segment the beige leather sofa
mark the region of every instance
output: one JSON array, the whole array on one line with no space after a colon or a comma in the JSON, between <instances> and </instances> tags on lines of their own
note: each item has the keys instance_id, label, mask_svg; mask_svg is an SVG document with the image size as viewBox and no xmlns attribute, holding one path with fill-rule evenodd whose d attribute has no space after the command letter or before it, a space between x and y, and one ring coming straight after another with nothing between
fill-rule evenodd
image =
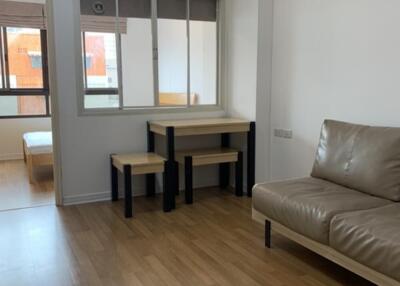
<instances>
[{"instance_id":1,"label":"beige leather sofa","mask_svg":"<svg viewBox=\"0 0 400 286\"><path fill-rule=\"evenodd\" d=\"M253 219L266 224L266 247L271 247L271 229L293 240L348 269L379 285L400 285L400 128L371 127L329 120L326 120L323 125L319 144L311 177L255 185L253 193Z\"/></svg>"}]
</instances>

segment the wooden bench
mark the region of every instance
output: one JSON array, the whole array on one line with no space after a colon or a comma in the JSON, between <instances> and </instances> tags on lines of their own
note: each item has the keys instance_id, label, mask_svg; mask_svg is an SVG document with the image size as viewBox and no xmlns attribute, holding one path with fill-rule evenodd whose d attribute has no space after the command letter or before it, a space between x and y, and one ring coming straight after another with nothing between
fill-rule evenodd
<instances>
[{"instance_id":1,"label":"wooden bench","mask_svg":"<svg viewBox=\"0 0 400 286\"><path fill-rule=\"evenodd\" d=\"M124 175L125 191L125 217L129 218L132 217L132 175L139 175L163 173L165 182L165 176L164 172L165 166L165 159L162 157L154 153L136 153L132 154L111 155L111 176L112 198L113 202L119 200L118 191L118 170ZM165 192L165 183L164 186L164 200L166 199ZM155 191L154 193L146 195L155 195Z\"/></svg>"},{"instance_id":2,"label":"wooden bench","mask_svg":"<svg viewBox=\"0 0 400 286\"><path fill-rule=\"evenodd\" d=\"M187 204L193 204L193 167L216 164L228 164L235 162L235 192L237 196L243 196L243 152L229 148L214 148L212 149L188 150L176 152L176 157L177 161L184 166L185 172L185 199Z\"/></svg>"}]
</instances>

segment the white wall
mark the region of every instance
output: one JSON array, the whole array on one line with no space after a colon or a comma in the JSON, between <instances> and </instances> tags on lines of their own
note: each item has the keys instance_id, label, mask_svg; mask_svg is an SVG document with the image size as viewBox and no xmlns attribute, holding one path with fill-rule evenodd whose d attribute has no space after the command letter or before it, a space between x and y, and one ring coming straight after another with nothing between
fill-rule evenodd
<instances>
[{"instance_id":1,"label":"white wall","mask_svg":"<svg viewBox=\"0 0 400 286\"><path fill-rule=\"evenodd\" d=\"M40 131L51 131L51 120L48 118L32 118L24 119L0 119L0 160L4 160L23 159L22 136L25 132Z\"/></svg>"},{"instance_id":2,"label":"white wall","mask_svg":"<svg viewBox=\"0 0 400 286\"><path fill-rule=\"evenodd\" d=\"M53 7L55 36L54 41L55 47L56 69L52 71L56 77L57 87L52 90L57 94L59 109L59 128L61 140L62 180L64 203L70 203L94 200L109 199L110 195L109 154L119 152L146 151L146 121L150 119L207 117L223 116L224 112L214 112L175 114L165 114L102 116L78 116L77 97L81 87L79 74L81 73L80 59L79 16L79 1L52 0ZM196 173L195 185L213 185L217 184L216 168L208 168ZM202 140L210 144L219 142L218 137L212 136L203 140L196 138L177 143L181 145L189 145L202 144ZM136 190L143 191L143 184L138 184Z\"/></svg>"},{"instance_id":3,"label":"white wall","mask_svg":"<svg viewBox=\"0 0 400 286\"><path fill-rule=\"evenodd\" d=\"M400 126L399 108L400 104L400 20L399 16L400 4L399 0L338 0L332 1L310 0L274 0L274 28L272 94L272 127L293 129L294 140L273 138L271 150L271 174L273 179L309 175L311 168L322 122L325 118L329 118L367 124L395 126Z\"/></svg>"}]
</instances>

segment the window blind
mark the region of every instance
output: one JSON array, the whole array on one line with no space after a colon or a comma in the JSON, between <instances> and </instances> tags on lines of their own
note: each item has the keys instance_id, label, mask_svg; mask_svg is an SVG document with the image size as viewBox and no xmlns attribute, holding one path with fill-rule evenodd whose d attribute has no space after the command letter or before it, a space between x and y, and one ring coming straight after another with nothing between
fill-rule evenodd
<instances>
[{"instance_id":1,"label":"window blind","mask_svg":"<svg viewBox=\"0 0 400 286\"><path fill-rule=\"evenodd\" d=\"M190 10L190 20L207 21L217 21L217 0L189 0ZM158 18L173 19L181 19L183 20L187 18L187 0L158 0L157 4L157 8Z\"/></svg>"},{"instance_id":2,"label":"window blind","mask_svg":"<svg viewBox=\"0 0 400 286\"><path fill-rule=\"evenodd\" d=\"M116 33L116 18L111 16L101 16L85 15L81 15L81 30L85 32L89 32L110 33ZM126 18L119 18L119 31L124 34L127 33L127 22Z\"/></svg>"},{"instance_id":3,"label":"window blind","mask_svg":"<svg viewBox=\"0 0 400 286\"><path fill-rule=\"evenodd\" d=\"M0 1L0 26L12 27L27 28L46 29L46 19L45 8L43 4L29 3L18 2L8 1Z\"/></svg>"},{"instance_id":4,"label":"window blind","mask_svg":"<svg viewBox=\"0 0 400 286\"><path fill-rule=\"evenodd\" d=\"M119 0L119 16L122 18L151 18L151 0ZM157 10L158 18L173 19L181 19L183 20L187 18L187 0L157 0ZM209 21L217 21L217 0L190 0L190 20ZM100 17L108 16L111 17L116 17L116 0L104 0L100 1L96 0L81 0L81 15L96 15L93 9L93 5L97 2L101 2L104 7L104 13L97 16Z\"/></svg>"},{"instance_id":5,"label":"window blind","mask_svg":"<svg viewBox=\"0 0 400 286\"><path fill-rule=\"evenodd\" d=\"M190 0L190 20L207 21L217 21L217 0Z\"/></svg>"}]
</instances>

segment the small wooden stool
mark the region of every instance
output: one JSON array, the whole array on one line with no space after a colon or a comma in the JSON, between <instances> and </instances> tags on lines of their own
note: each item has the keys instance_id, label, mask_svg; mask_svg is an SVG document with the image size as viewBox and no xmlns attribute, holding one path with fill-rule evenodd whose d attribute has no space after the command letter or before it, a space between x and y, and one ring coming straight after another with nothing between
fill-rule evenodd
<instances>
[{"instance_id":1,"label":"small wooden stool","mask_svg":"<svg viewBox=\"0 0 400 286\"><path fill-rule=\"evenodd\" d=\"M164 179L165 182L165 175L164 171L165 167L165 159L162 157L154 153L137 153L133 154L111 155L111 177L112 197L112 201L116 201L119 199L118 194L118 170L124 175L125 189L125 217L128 218L132 217L132 175L141 175L148 174L163 173ZM166 197L165 193L165 183L164 186L164 197Z\"/></svg>"},{"instance_id":2,"label":"small wooden stool","mask_svg":"<svg viewBox=\"0 0 400 286\"><path fill-rule=\"evenodd\" d=\"M185 171L185 199L187 204L193 204L193 167L206 165L230 163L235 162L235 192L237 196L243 196L243 152L228 148L217 148L215 149L209 149L195 150L183 151L177 152L176 156L177 160L180 164L184 165Z\"/></svg>"}]
</instances>

